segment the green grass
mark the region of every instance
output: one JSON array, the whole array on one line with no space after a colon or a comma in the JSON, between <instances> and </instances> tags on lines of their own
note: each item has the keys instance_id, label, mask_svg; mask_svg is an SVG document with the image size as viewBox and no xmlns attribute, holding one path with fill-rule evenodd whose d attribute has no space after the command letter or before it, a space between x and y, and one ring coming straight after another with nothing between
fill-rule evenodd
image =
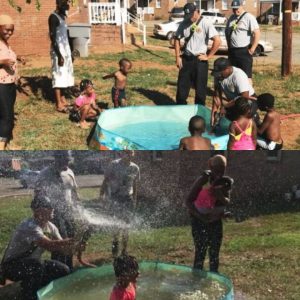
<instances>
[{"instance_id":1,"label":"green grass","mask_svg":"<svg viewBox=\"0 0 300 300\"><path fill-rule=\"evenodd\" d=\"M263 216L249 219L241 223L236 223L232 221L224 222L224 237L221 254L220 272L226 274L233 280L235 290L255 299L299 299L300 289L298 282L300 274L300 213L286 213ZM130 233L129 252L142 260L158 260L172 263L192 265L194 251L190 226L168 227ZM31 197L17 197L0 199L0 254L9 240L10 235L18 223L24 218L30 215L29 203ZM111 237L110 233L100 233L92 235L85 256L96 262L110 262ZM97 197L99 189L81 189L80 194L85 200Z\"/></svg>"},{"instance_id":2,"label":"green grass","mask_svg":"<svg viewBox=\"0 0 300 300\"><path fill-rule=\"evenodd\" d=\"M151 48L133 48L119 53L91 54L88 58L80 59L75 63L76 84L80 79L89 78L93 80L98 99L107 103L112 107L111 94L112 80L102 80L102 76L117 70L119 61L122 57L126 57L133 61L133 68L128 77L127 94L129 105L140 105L169 104L174 103L176 95L176 85L178 72L175 64L174 51L168 48L168 41L160 40L149 37L148 41ZM48 67L31 68L26 67L21 70L21 75L29 78L30 82L23 88L27 95L23 94L19 98L16 105L16 110L19 115L15 131L15 143L23 149L29 150L62 149L75 149L82 150L87 149L86 141L89 131L80 129L68 120L68 116L55 112L51 87L50 71ZM281 79L279 66L274 65L268 66L264 65L264 59L260 57L254 67L254 85L257 93L272 92L276 97L276 106L281 114L298 113L300 110L299 92L300 88L300 69L295 65L294 70L294 75L286 79ZM207 96L207 106L211 108L211 96ZM193 103L193 97L194 91L192 91L189 98L189 103ZM212 79L209 75L209 87L213 86ZM293 148L298 148L299 144L295 141ZM70 97L74 99L74 93Z\"/></svg>"}]
</instances>

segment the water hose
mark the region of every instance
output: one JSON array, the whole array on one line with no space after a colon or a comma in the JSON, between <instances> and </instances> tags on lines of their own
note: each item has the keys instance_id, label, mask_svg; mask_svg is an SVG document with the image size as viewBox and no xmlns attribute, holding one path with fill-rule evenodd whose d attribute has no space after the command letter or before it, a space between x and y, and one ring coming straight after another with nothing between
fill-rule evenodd
<instances>
[{"instance_id":1,"label":"water hose","mask_svg":"<svg viewBox=\"0 0 300 300\"><path fill-rule=\"evenodd\" d=\"M296 118L300 117L300 114L289 114L287 115L282 115L280 118L280 120L285 120L291 118Z\"/></svg>"}]
</instances>

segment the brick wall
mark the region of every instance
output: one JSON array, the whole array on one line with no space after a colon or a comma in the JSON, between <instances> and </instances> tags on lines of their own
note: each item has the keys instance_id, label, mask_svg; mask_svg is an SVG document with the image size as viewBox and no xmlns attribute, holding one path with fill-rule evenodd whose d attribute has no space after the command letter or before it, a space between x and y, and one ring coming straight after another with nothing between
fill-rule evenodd
<instances>
[{"instance_id":1,"label":"brick wall","mask_svg":"<svg viewBox=\"0 0 300 300\"><path fill-rule=\"evenodd\" d=\"M300 174L299 170L300 166L299 153L296 151L282 151L282 157L280 162L271 162L267 160L267 155L265 151L232 151L228 153L228 163L227 174L234 178L235 183L232 195L233 208L241 215L253 215L289 209L290 203L286 203L283 199L284 193L289 191L294 184L300 184ZM203 169L207 167L206 161L209 155L195 152L191 154L185 154L181 158L180 185L184 194L187 195L191 185Z\"/></svg>"},{"instance_id":2,"label":"brick wall","mask_svg":"<svg viewBox=\"0 0 300 300\"><path fill-rule=\"evenodd\" d=\"M121 45L121 28L120 26L110 25L93 25L92 27L91 46L91 50L101 49L102 44L103 45L105 46L110 45L112 46Z\"/></svg>"},{"instance_id":3,"label":"brick wall","mask_svg":"<svg viewBox=\"0 0 300 300\"><path fill-rule=\"evenodd\" d=\"M258 0L246 0L245 2L244 9L256 17L258 17L260 12L260 1ZM221 13L225 14L225 15L227 18L231 16L232 14L231 4L232 0L228 0L228 10L223 10L222 7L222 0L217 0L216 3L216 9L219 9Z\"/></svg>"},{"instance_id":4,"label":"brick wall","mask_svg":"<svg viewBox=\"0 0 300 300\"><path fill-rule=\"evenodd\" d=\"M296 151L282 151L282 156L281 161L273 162L267 160L267 153L264 151L243 151L235 152L233 151L228 153L228 163L227 174L234 178L235 182L232 194L232 209L238 218L243 218L262 214L266 214L283 211L292 211L293 207L299 210L299 204L286 202L284 199L284 193L289 192L294 184L300 184L300 174L299 170L300 166L299 153ZM161 161L153 161L152 156L152 152L146 151L138 151L134 160L140 165L142 177L141 185L139 189L142 200L162 208L164 210L165 218L174 221L174 213L176 216L176 222L179 223L187 220L184 202L194 181L207 166L207 162L212 153L208 151L186 152L173 151L163 152Z\"/></svg>"},{"instance_id":5,"label":"brick wall","mask_svg":"<svg viewBox=\"0 0 300 300\"><path fill-rule=\"evenodd\" d=\"M15 34L10 38L10 43L13 49L17 54L26 55L36 54L41 55L48 55L50 47L50 43L48 31L48 18L51 12L55 10L55 0L41 0L41 10L37 11L34 4L29 5L23 0L16 0L15 2L23 7L22 13L19 13L10 6L7 0L1 0L2 7L1 9L1 13L9 14L15 21ZM83 0L79 0L78 5L71 8L69 12L69 17L66 21L70 24L75 22L88 23L88 8L83 6ZM120 32L118 36L114 34L120 30L116 29L111 26L106 28L106 30L101 32L103 35L108 34L108 37L102 36L102 40L107 41L107 40L112 41L112 37L113 35L116 41L120 41ZM95 41L99 42L100 38L98 39L99 34L97 32ZM112 32L110 34L109 30L110 28Z\"/></svg>"}]
</instances>

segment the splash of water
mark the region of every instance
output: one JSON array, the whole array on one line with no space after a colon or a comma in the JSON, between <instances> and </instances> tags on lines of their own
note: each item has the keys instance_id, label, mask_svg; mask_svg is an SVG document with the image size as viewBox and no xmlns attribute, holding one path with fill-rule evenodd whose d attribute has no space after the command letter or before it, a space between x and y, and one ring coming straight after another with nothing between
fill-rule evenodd
<instances>
[{"instance_id":1,"label":"splash of water","mask_svg":"<svg viewBox=\"0 0 300 300\"><path fill-rule=\"evenodd\" d=\"M126 223L123 221L113 216L108 215L100 212L96 212L96 210L92 209L85 208L81 206L77 206L77 210L81 220L84 220L84 222L93 227L99 229L110 231L110 230L119 229L130 229L131 225Z\"/></svg>"}]
</instances>

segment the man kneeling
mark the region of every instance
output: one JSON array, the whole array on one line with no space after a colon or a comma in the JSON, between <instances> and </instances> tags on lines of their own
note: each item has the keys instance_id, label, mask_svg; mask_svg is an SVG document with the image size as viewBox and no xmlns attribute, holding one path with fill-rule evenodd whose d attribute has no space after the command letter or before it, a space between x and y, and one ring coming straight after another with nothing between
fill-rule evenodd
<instances>
[{"instance_id":1,"label":"man kneeling","mask_svg":"<svg viewBox=\"0 0 300 300\"><path fill-rule=\"evenodd\" d=\"M67 265L54 260L42 260L42 253L46 250L51 252L56 251L65 254L73 253L84 247L81 243L75 242L74 239L62 239L57 227L49 221L53 218L53 209L50 200L46 197L41 198L34 198L31 204L33 213L33 217L22 221L13 234L5 253L2 262L2 269L4 277L13 281L21 281L22 295L22 300L37 300L37 290L58 278L68 275L70 271Z\"/></svg>"}]
</instances>

